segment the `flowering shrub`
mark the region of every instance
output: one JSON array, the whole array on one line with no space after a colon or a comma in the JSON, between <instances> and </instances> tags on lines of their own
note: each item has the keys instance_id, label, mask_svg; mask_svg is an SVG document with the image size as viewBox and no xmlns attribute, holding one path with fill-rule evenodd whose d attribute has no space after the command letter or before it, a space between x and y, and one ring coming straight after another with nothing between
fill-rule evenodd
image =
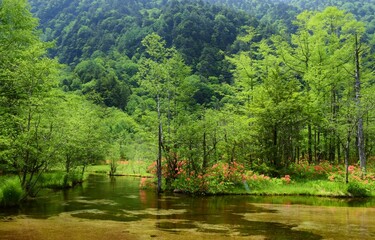
<instances>
[{"instance_id":1,"label":"flowering shrub","mask_svg":"<svg viewBox=\"0 0 375 240\"><path fill-rule=\"evenodd\" d=\"M155 182L153 178L142 177L140 181L139 187L142 189L153 189L157 186L155 186Z\"/></svg>"},{"instance_id":2,"label":"flowering shrub","mask_svg":"<svg viewBox=\"0 0 375 240\"><path fill-rule=\"evenodd\" d=\"M291 182L290 175L285 175L285 176L280 179L286 184L289 184Z\"/></svg>"},{"instance_id":3,"label":"flowering shrub","mask_svg":"<svg viewBox=\"0 0 375 240\"><path fill-rule=\"evenodd\" d=\"M156 168L157 162L155 161L151 163L148 167L146 171L147 172L152 174L156 174Z\"/></svg>"},{"instance_id":4,"label":"flowering shrub","mask_svg":"<svg viewBox=\"0 0 375 240\"><path fill-rule=\"evenodd\" d=\"M358 165L349 165L348 168L349 178L349 182L354 181L367 183L375 181L375 176L371 173L367 173L367 175L362 177L362 171ZM337 170L329 172L328 180L333 181L340 182L344 182L345 180L345 176L346 172L345 170L345 166L339 166L341 167L336 167Z\"/></svg>"},{"instance_id":5,"label":"flowering shrub","mask_svg":"<svg viewBox=\"0 0 375 240\"><path fill-rule=\"evenodd\" d=\"M273 180L269 177L262 174L261 175L257 174L252 171L248 171L245 176L244 180L248 186L250 191L254 189L261 189L265 188L271 184Z\"/></svg>"},{"instance_id":6,"label":"flowering shrub","mask_svg":"<svg viewBox=\"0 0 375 240\"><path fill-rule=\"evenodd\" d=\"M285 169L283 176L279 178L272 178L266 175L260 174L254 171L246 171L243 165L236 162L227 163L223 162L219 162L203 170L193 171L191 165L186 161L177 161L167 165L164 161L163 166L163 177L169 179L171 189L192 193L211 193L211 194L228 192L237 189L244 189L248 192L269 189L277 188L282 185L290 185L299 181L316 181L345 182L345 167L341 165L334 166L328 162L322 162L317 165L309 165L306 161L299 164L292 164L289 168ZM348 169L349 173L349 183L354 183L349 185L346 190L349 195L356 196L362 196L374 191L375 187L375 174L368 172L366 177L362 178L362 173L360 167L356 165L350 165ZM149 172L156 174L156 162L149 166ZM145 183L151 180L141 180L141 186L149 184L151 187L152 183Z\"/></svg>"},{"instance_id":7,"label":"flowering shrub","mask_svg":"<svg viewBox=\"0 0 375 240\"><path fill-rule=\"evenodd\" d=\"M328 175L333 171L338 171L339 167L333 165L326 161L321 162L317 165L311 165L306 161L302 161L301 163L295 164L290 165L287 171L289 175L296 179L300 179L303 180L307 179L312 180L320 180L327 179Z\"/></svg>"},{"instance_id":8,"label":"flowering shrub","mask_svg":"<svg viewBox=\"0 0 375 240\"><path fill-rule=\"evenodd\" d=\"M192 193L221 193L230 190L234 186L238 184L242 184L244 170L244 166L236 162L228 163L218 163L209 168L205 169L205 172L197 173L193 171L189 172L186 168L188 164L179 162L177 165L175 179L172 185L175 189Z\"/></svg>"}]
</instances>

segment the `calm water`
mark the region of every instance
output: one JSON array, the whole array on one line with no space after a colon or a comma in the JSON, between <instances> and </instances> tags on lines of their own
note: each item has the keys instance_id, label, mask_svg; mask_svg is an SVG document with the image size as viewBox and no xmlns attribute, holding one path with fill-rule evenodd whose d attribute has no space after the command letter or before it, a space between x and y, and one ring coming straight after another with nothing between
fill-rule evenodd
<instances>
[{"instance_id":1,"label":"calm water","mask_svg":"<svg viewBox=\"0 0 375 240\"><path fill-rule=\"evenodd\" d=\"M27 202L18 209L0 209L0 218L11 216L22 216L33 219L47 219L64 213L68 213L75 218L87 220L107 220L126 223L141 221L147 219L152 220L153 227L158 231L172 233L177 235L191 230L204 237L206 233L229 238L262 236L258 239L375 239L375 199L352 200L302 197L264 197L242 196L212 196L208 197L200 196L194 197L190 196L166 194L159 196L151 191L139 190L139 178L120 177L114 178L92 175L83 185L66 191L48 191L41 193L39 198Z\"/></svg>"}]
</instances>

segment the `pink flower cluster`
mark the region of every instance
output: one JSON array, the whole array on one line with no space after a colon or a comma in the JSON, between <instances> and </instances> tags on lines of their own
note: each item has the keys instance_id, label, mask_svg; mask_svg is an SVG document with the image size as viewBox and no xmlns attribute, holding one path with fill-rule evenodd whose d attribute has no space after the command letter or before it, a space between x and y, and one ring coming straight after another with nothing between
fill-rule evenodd
<instances>
[{"instance_id":1,"label":"pink flower cluster","mask_svg":"<svg viewBox=\"0 0 375 240\"><path fill-rule=\"evenodd\" d=\"M292 181L291 180L290 175L285 175L285 176L280 179L285 183L288 184Z\"/></svg>"}]
</instances>

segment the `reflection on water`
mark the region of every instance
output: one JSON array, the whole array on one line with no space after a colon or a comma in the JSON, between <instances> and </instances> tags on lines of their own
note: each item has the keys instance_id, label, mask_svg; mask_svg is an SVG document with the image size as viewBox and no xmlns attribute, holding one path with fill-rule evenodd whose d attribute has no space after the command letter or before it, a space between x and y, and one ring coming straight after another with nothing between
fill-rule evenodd
<instances>
[{"instance_id":1,"label":"reflection on water","mask_svg":"<svg viewBox=\"0 0 375 240\"><path fill-rule=\"evenodd\" d=\"M355 218L360 217L359 232L352 231L355 238L359 236L363 239L370 239L375 236L375 223L372 219L375 212L375 199L354 200L305 197L265 197L243 196L210 196L158 195L151 191L142 190L138 188L140 179L124 177L112 178L102 176L92 175L82 186L64 191L50 191L42 193L41 197L27 202L18 209L5 209L0 215L25 215L32 218L47 218L64 213L68 213L75 218L129 222L151 219L155 220L155 228L173 233L190 232L214 233L226 236L261 236L265 239L322 239L328 236L338 236L340 228L356 228L358 219L353 221L346 217ZM352 232L341 232L345 237ZM331 218L333 213L338 218Z\"/></svg>"}]
</instances>

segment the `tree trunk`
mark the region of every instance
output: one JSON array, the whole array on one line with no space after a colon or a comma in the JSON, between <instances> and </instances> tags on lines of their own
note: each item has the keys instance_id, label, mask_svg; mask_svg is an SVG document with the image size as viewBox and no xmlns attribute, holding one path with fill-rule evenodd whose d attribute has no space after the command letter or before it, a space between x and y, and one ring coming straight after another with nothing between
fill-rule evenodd
<instances>
[{"instance_id":1,"label":"tree trunk","mask_svg":"<svg viewBox=\"0 0 375 240\"><path fill-rule=\"evenodd\" d=\"M362 178L365 176L366 172L366 164L365 147L363 129L363 118L361 112L361 105L360 107L361 101L361 96L360 92L361 88L360 69L360 46L358 42L358 37L356 34L355 39L355 99L357 110L358 123L357 132L357 142L358 152L361 170L362 170Z\"/></svg>"},{"instance_id":2,"label":"tree trunk","mask_svg":"<svg viewBox=\"0 0 375 240\"><path fill-rule=\"evenodd\" d=\"M345 147L345 182L348 183L349 181L349 168L348 170L349 166L349 162L350 148L350 133L348 133L348 135Z\"/></svg>"},{"instance_id":3,"label":"tree trunk","mask_svg":"<svg viewBox=\"0 0 375 240\"><path fill-rule=\"evenodd\" d=\"M203 140L202 144L203 150L203 157L202 170L205 172L206 169L208 164L207 161L208 161L207 156L207 146L206 137L206 133L204 130L203 136Z\"/></svg>"},{"instance_id":4,"label":"tree trunk","mask_svg":"<svg viewBox=\"0 0 375 240\"><path fill-rule=\"evenodd\" d=\"M312 128L310 122L308 125L308 162L311 164L313 160L312 145Z\"/></svg>"},{"instance_id":5,"label":"tree trunk","mask_svg":"<svg viewBox=\"0 0 375 240\"><path fill-rule=\"evenodd\" d=\"M278 142L277 140L278 138L278 130L276 125L274 125L273 134L273 139L272 154L273 160L272 158L273 164L274 166L278 166L279 158L278 160L279 155L278 152L278 144L277 146Z\"/></svg>"},{"instance_id":6,"label":"tree trunk","mask_svg":"<svg viewBox=\"0 0 375 240\"><path fill-rule=\"evenodd\" d=\"M348 183L349 181L349 166L350 150L350 146L352 131L351 124L351 120L349 117L347 120L348 125L348 129L347 133L346 142L344 146L343 145L345 152L345 182Z\"/></svg>"},{"instance_id":7,"label":"tree trunk","mask_svg":"<svg viewBox=\"0 0 375 240\"><path fill-rule=\"evenodd\" d=\"M318 155L317 150L317 144L318 146L317 137L317 131L315 128L314 133L314 158L315 158L314 160L316 161Z\"/></svg>"},{"instance_id":8,"label":"tree trunk","mask_svg":"<svg viewBox=\"0 0 375 240\"><path fill-rule=\"evenodd\" d=\"M157 180L158 178L157 185L157 192L160 193L162 192L162 146L163 142L162 131L162 122L161 117L160 102L160 98L158 94L157 97L157 103L158 121L158 149L157 168Z\"/></svg>"}]
</instances>

